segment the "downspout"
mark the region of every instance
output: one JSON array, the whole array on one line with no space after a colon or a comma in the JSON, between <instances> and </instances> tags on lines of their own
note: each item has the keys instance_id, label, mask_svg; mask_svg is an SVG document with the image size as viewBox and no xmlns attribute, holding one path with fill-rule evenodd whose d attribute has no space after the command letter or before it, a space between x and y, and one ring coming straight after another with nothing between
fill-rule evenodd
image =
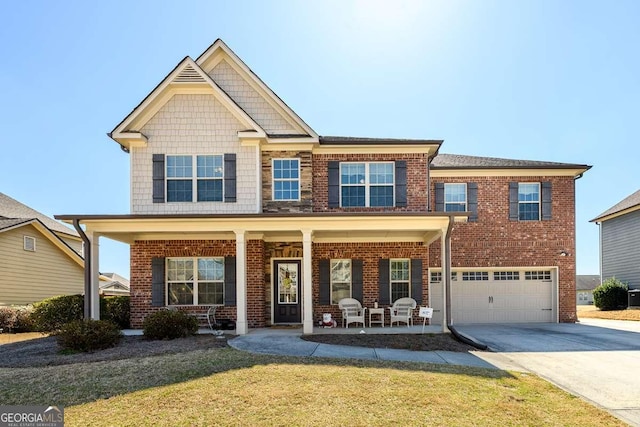
<instances>
[{"instance_id":1,"label":"downspout","mask_svg":"<svg viewBox=\"0 0 640 427\"><path fill-rule=\"evenodd\" d=\"M427 189L426 194L427 198L427 202L426 206L427 212L431 212L430 201L430 167L432 159L432 157L428 156L427 161L427 182Z\"/></svg>"},{"instance_id":2,"label":"downspout","mask_svg":"<svg viewBox=\"0 0 640 427\"><path fill-rule=\"evenodd\" d=\"M445 237L445 247L443 265L447 265L446 271L446 275L443 279L445 284L446 300L446 323L447 327L455 338L462 343L472 346L480 350L487 350L488 346L472 338L457 331L451 323L451 274L450 270L451 266L451 249L450 238L454 219L451 215Z\"/></svg>"},{"instance_id":3,"label":"downspout","mask_svg":"<svg viewBox=\"0 0 640 427\"><path fill-rule=\"evenodd\" d=\"M82 239L84 244L84 254L83 252L84 260L84 319L86 320L91 318L91 277L91 243L84 231L81 227L78 219L74 219L72 224Z\"/></svg>"}]
</instances>

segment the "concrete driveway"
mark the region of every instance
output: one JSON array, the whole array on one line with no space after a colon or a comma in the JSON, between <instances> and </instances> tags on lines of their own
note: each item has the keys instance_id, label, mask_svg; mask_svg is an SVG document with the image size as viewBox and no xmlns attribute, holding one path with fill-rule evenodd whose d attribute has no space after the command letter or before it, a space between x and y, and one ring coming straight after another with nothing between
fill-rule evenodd
<instances>
[{"instance_id":1,"label":"concrete driveway","mask_svg":"<svg viewBox=\"0 0 640 427\"><path fill-rule=\"evenodd\" d=\"M578 324L520 324L498 325L457 325L458 330L486 344L497 353L475 353L479 357L502 369L522 368L544 378L575 395L579 396L605 409L631 425L640 426L640 322L633 322L587 319Z\"/></svg>"}]
</instances>

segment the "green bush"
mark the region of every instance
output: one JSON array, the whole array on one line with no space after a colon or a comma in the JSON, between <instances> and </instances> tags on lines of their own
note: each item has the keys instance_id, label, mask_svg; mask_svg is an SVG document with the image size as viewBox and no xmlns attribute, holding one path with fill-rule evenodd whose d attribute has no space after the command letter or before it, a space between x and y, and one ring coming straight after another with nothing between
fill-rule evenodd
<instances>
[{"instance_id":1,"label":"green bush","mask_svg":"<svg viewBox=\"0 0 640 427\"><path fill-rule=\"evenodd\" d=\"M190 316L183 312L170 310L161 310L145 318L143 325L143 332L145 337L149 339L172 339L184 337L195 334L198 329L198 322L194 317Z\"/></svg>"},{"instance_id":2,"label":"green bush","mask_svg":"<svg viewBox=\"0 0 640 427\"><path fill-rule=\"evenodd\" d=\"M28 306L23 306L17 307L10 306L6 307L0 307L0 329L6 333L12 333L29 332L33 330L33 327L31 319L31 315L32 307Z\"/></svg>"},{"instance_id":3,"label":"green bush","mask_svg":"<svg viewBox=\"0 0 640 427\"><path fill-rule=\"evenodd\" d=\"M620 281L614 277L606 280L593 291L594 302L595 306L602 310L614 310L627 308L628 302L628 285Z\"/></svg>"},{"instance_id":4,"label":"green bush","mask_svg":"<svg viewBox=\"0 0 640 427\"><path fill-rule=\"evenodd\" d=\"M59 330L65 324L75 320L79 320L83 318L83 303L84 299L82 295L66 295L49 298L34 304L34 309L31 317L35 330L43 332L50 332Z\"/></svg>"},{"instance_id":5,"label":"green bush","mask_svg":"<svg viewBox=\"0 0 640 427\"><path fill-rule=\"evenodd\" d=\"M59 346L64 350L90 352L116 346L122 338L122 334L118 326L108 321L100 320L90 320L75 320L62 326L57 335L57 341Z\"/></svg>"},{"instance_id":6,"label":"green bush","mask_svg":"<svg viewBox=\"0 0 640 427\"><path fill-rule=\"evenodd\" d=\"M101 298L101 319L110 321L118 326L122 329L126 329L130 328L130 296L109 296Z\"/></svg>"}]
</instances>

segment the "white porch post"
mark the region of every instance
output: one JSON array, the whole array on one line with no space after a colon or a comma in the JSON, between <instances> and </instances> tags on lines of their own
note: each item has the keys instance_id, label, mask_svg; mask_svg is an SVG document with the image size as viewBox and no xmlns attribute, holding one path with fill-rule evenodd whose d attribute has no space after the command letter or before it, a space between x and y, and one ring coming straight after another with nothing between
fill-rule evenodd
<instances>
[{"instance_id":1,"label":"white porch post","mask_svg":"<svg viewBox=\"0 0 640 427\"><path fill-rule=\"evenodd\" d=\"M302 283L303 291L303 334L313 334L313 314L312 291L312 240L313 232L310 230L302 230L303 236L303 264L302 268L303 272L303 279Z\"/></svg>"},{"instance_id":2,"label":"white porch post","mask_svg":"<svg viewBox=\"0 0 640 427\"><path fill-rule=\"evenodd\" d=\"M448 243L446 233L447 235L447 229L443 229L441 235L441 265L442 269L443 303L442 332L446 333L450 332L447 326L447 320L448 316L447 307L447 294L451 279L451 275L450 271L451 267L448 261L451 259L447 257L447 245Z\"/></svg>"},{"instance_id":3,"label":"white porch post","mask_svg":"<svg viewBox=\"0 0 640 427\"><path fill-rule=\"evenodd\" d=\"M239 335L243 335L248 333L247 314L247 303L246 268L246 232L243 230L235 230L236 238L236 305L237 309L236 332Z\"/></svg>"},{"instance_id":4,"label":"white porch post","mask_svg":"<svg viewBox=\"0 0 640 427\"><path fill-rule=\"evenodd\" d=\"M90 318L96 320L100 320L100 309L99 286L99 241L100 235L97 233L89 232L86 233L91 245L90 254L90 260L89 260L91 269L90 274L91 274L90 299L91 303L90 310Z\"/></svg>"}]
</instances>

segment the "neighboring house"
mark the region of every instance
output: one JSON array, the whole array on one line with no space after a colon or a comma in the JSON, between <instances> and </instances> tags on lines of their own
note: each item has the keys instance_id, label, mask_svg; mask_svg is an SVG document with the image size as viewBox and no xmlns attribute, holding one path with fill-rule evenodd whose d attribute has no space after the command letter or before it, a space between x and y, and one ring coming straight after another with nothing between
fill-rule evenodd
<instances>
[{"instance_id":1,"label":"neighboring house","mask_svg":"<svg viewBox=\"0 0 640 427\"><path fill-rule=\"evenodd\" d=\"M0 305L24 305L57 295L82 293L84 284L84 262L82 256L82 240L76 231L48 217L0 192Z\"/></svg>"},{"instance_id":2,"label":"neighboring house","mask_svg":"<svg viewBox=\"0 0 640 427\"><path fill-rule=\"evenodd\" d=\"M590 305L594 303L593 296L593 290L601 284L600 277L599 275L576 275L576 291L577 295L576 304L579 305Z\"/></svg>"},{"instance_id":3,"label":"neighboring house","mask_svg":"<svg viewBox=\"0 0 640 427\"><path fill-rule=\"evenodd\" d=\"M130 285L129 280L115 273L102 273L100 278L99 291L100 295L109 296L129 296L130 292Z\"/></svg>"},{"instance_id":4,"label":"neighboring house","mask_svg":"<svg viewBox=\"0 0 640 427\"><path fill-rule=\"evenodd\" d=\"M602 281L614 277L629 285L629 289L640 289L640 190L627 197L592 220L600 226L600 272Z\"/></svg>"},{"instance_id":5,"label":"neighboring house","mask_svg":"<svg viewBox=\"0 0 640 427\"><path fill-rule=\"evenodd\" d=\"M97 294L97 244L101 236L131 244L131 326L140 327L145 316L169 305L202 312L210 305L219 305L217 317L235 319L238 334L273 324L303 324L303 333L311 333L324 312L340 317L337 302L343 297L355 297L367 307L387 307L398 298L408 296L435 308L434 323L446 320L444 290L451 286L450 323L507 322L575 322L575 180L591 167L587 165L438 154L443 141L319 136L232 52L220 39L195 60L187 57L109 134L131 157L131 215L61 215L56 218L83 223L90 244L92 289Z\"/></svg>"}]
</instances>

